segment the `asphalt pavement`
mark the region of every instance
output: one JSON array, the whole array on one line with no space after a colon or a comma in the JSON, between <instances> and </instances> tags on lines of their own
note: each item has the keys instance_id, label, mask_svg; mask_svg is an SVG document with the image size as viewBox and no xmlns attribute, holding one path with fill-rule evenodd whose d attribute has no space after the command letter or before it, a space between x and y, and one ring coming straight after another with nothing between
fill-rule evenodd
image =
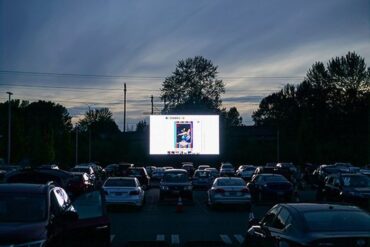
<instances>
[{"instance_id":1,"label":"asphalt pavement","mask_svg":"<svg viewBox=\"0 0 370 247\"><path fill-rule=\"evenodd\" d=\"M128 207L110 208L109 213L111 220L111 238L113 247L130 246L240 246L244 239L244 235L248 227L248 221L250 213L254 213L254 217L261 218L275 203L253 204L251 211L241 207L226 207L211 209L206 205L206 191L193 191L193 203L184 201L183 211L180 213L176 212L177 199L163 202L159 202L159 188L155 187L146 191L146 201L144 206L140 209ZM314 191L299 191L299 201L310 202L314 201Z\"/></svg>"}]
</instances>

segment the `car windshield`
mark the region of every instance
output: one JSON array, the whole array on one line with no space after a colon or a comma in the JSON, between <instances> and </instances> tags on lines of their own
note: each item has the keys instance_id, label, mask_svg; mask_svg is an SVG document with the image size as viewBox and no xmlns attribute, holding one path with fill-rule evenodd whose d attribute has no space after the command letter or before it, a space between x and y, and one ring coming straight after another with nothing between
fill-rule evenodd
<instances>
[{"instance_id":1,"label":"car windshield","mask_svg":"<svg viewBox=\"0 0 370 247\"><path fill-rule=\"evenodd\" d=\"M245 186L245 182L243 180L239 179L219 179L217 182L217 186Z\"/></svg>"},{"instance_id":2,"label":"car windshield","mask_svg":"<svg viewBox=\"0 0 370 247\"><path fill-rule=\"evenodd\" d=\"M244 170L242 171L249 171L247 172L254 171L257 169L254 167L246 167L242 169Z\"/></svg>"},{"instance_id":3,"label":"car windshield","mask_svg":"<svg viewBox=\"0 0 370 247\"><path fill-rule=\"evenodd\" d=\"M24 223L39 222L45 220L47 212L46 197L41 194L18 194L0 194L0 223Z\"/></svg>"},{"instance_id":4,"label":"car windshield","mask_svg":"<svg viewBox=\"0 0 370 247\"><path fill-rule=\"evenodd\" d=\"M367 176L363 176L359 175L361 176L343 176L342 178L343 182L343 186L346 187L370 187L370 178L366 177Z\"/></svg>"},{"instance_id":5,"label":"car windshield","mask_svg":"<svg viewBox=\"0 0 370 247\"><path fill-rule=\"evenodd\" d=\"M304 213L304 217L307 223L307 227L309 231L318 232L322 232L335 231L339 232L344 231L370 231L370 217L368 213L357 211L332 210L333 211L322 211L308 212Z\"/></svg>"},{"instance_id":6,"label":"car windshield","mask_svg":"<svg viewBox=\"0 0 370 247\"><path fill-rule=\"evenodd\" d=\"M109 179L105 182L104 186L107 187L136 187L136 184L134 179Z\"/></svg>"},{"instance_id":7,"label":"car windshield","mask_svg":"<svg viewBox=\"0 0 370 247\"><path fill-rule=\"evenodd\" d=\"M187 173L181 172L166 172L164 176L163 181L168 182L186 182L188 181L188 177Z\"/></svg>"},{"instance_id":8,"label":"car windshield","mask_svg":"<svg viewBox=\"0 0 370 247\"><path fill-rule=\"evenodd\" d=\"M285 182L288 180L285 177L277 175L273 175L275 176L264 176L263 179L264 181L269 182Z\"/></svg>"}]
</instances>

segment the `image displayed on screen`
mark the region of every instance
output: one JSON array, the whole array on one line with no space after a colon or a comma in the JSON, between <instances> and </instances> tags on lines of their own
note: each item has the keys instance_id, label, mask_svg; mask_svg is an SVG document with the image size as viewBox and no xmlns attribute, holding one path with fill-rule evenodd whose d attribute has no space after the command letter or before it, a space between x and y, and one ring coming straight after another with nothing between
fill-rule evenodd
<instances>
[{"instance_id":1,"label":"image displayed on screen","mask_svg":"<svg viewBox=\"0 0 370 247\"><path fill-rule=\"evenodd\" d=\"M154 115L150 117L150 154L155 155L200 155L204 154L217 155L219 154L219 115Z\"/></svg>"},{"instance_id":2,"label":"image displayed on screen","mask_svg":"<svg viewBox=\"0 0 370 247\"><path fill-rule=\"evenodd\" d=\"M192 126L192 122L175 122L176 133L175 140L176 138L175 144L175 148L184 148L189 149L193 147L193 140L192 135L193 131Z\"/></svg>"}]
</instances>

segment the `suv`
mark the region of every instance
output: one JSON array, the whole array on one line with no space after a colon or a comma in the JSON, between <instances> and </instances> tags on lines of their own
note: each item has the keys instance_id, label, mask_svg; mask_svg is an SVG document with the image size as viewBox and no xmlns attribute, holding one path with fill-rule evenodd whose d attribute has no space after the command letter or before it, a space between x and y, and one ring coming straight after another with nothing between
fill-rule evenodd
<instances>
[{"instance_id":1,"label":"suv","mask_svg":"<svg viewBox=\"0 0 370 247\"><path fill-rule=\"evenodd\" d=\"M234 176L235 174L235 170L232 164L230 163L222 163L221 165L220 172L220 176Z\"/></svg>"},{"instance_id":2,"label":"suv","mask_svg":"<svg viewBox=\"0 0 370 247\"><path fill-rule=\"evenodd\" d=\"M128 169L128 176L132 177L136 177L139 181L141 186L144 190L148 189L150 186L150 178L147 173L146 169L143 167L132 167Z\"/></svg>"},{"instance_id":3,"label":"suv","mask_svg":"<svg viewBox=\"0 0 370 247\"><path fill-rule=\"evenodd\" d=\"M191 177L194 175L195 168L194 167L193 163L189 162L183 162L182 165L182 169L186 170L188 172L188 176Z\"/></svg>"},{"instance_id":4,"label":"suv","mask_svg":"<svg viewBox=\"0 0 370 247\"><path fill-rule=\"evenodd\" d=\"M78 198L72 203L64 189L51 183L46 184L0 184L0 246L41 246L45 247L54 246L110 246L110 221L106 214L102 193L97 191L82 196Z\"/></svg>"},{"instance_id":5,"label":"suv","mask_svg":"<svg viewBox=\"0 0 370 247\"><path fill-rule=\"evenodd\" d=\"M172 169L164 172L164 175L160 183L160 200L163 200L168 197L172 197L179 198L177 197L185 198L191 200L193 199L192 190L192 185L190 180L189 179L187 171L183 169Z\"/></svg>"}]
</instances>

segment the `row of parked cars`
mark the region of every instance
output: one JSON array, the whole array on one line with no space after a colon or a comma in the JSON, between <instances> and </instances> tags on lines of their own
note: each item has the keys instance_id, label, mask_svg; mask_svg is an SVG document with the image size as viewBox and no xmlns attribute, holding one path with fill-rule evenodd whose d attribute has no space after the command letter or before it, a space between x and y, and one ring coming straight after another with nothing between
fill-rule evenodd
<instances>
[{"instance_id":1,"label":"row of parked cars","mask_svg":"<svg viewBox=\"0 0 370 247\"><path fill-rule=\"evenodd\" d=\"M33 169L16 167L6 172L0 185L0 246L28 247L71 246L110 246L110 223L105 206L105 196L98 188L101 181L105 179L104 169L93 163L79 165L68 171L60 169L55 165L43 165Z\"/></svg>"}]
</instances>

